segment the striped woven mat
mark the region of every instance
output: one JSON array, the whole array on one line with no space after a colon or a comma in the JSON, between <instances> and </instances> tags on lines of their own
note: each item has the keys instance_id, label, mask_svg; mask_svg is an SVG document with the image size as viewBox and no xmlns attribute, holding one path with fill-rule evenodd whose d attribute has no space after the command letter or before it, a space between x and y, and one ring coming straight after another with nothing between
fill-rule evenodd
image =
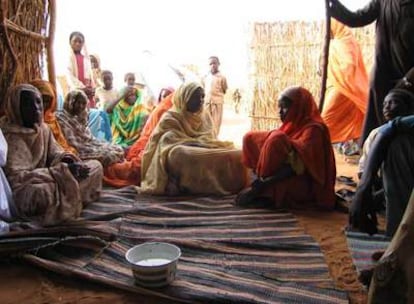
<instances>
[{"instance_id":1,"label":"striped woven mat","mask_svg":"<svg viewBox=\"0 0 414 304\"><path fill-rule=\"evenodd\" d=\"M346 232L347 241L353 260L354 264L358 271L371 268L376 265L372 258L372 254L377 251L385 251L390 241L390 238L384 235L380 234L373 235L371 236L366 233L356 232Z\"/></svg>"},{"instance_id":2,"label":"striped woven mat","mask_svg":"<svg viewBox=\"0 0 414 304\"><path fill-rule=\"evenodd\" d=\"M349 303L346 292L335 289L322 253L317 243L299 227L293 215L282 211L259 209L240 209L231 204L233 197L221 198L175 198L173 202L162 198L137 197L131 187L115 191L104 191L100 201L87 206L82 214L83 220L61 228L71 232L71 236L62 240L57 244L43 246L24 256L26 260L45 269L78 277L146 295L155 295L172 301L192 303ZM163 241L173 243L181 248L182 255L178 263L177 275L175 280L170 286L158 289L147 289L135 285L130 268L124 257L126 251L133 246L147 241Z\"/></svg>"}]
</instances>

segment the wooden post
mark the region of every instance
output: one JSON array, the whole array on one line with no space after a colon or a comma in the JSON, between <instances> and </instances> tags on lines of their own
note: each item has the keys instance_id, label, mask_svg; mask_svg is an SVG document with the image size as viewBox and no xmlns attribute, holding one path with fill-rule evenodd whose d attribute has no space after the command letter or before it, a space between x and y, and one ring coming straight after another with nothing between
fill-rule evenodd
<instances>
[{"instance_id":1,"label":"wooden post","mask_svg":"<svg viewBox=\"0 0 414 304\"><path fill-rule=\"evenodd\" d=\"M326 18L325 35L323 53L323 62L322 75L321 90L319 104L319 110L321 113L323 109L325 96L327 79L328 64L329 58L330 33L331 23L329 7L329 0L325 0L325 8Z\"/></svg>"},{"instance_id":2,"label":"wooden post","mask_svg":"<svg viewBox=\"0 0 414 304\"><path fill-rule=\"evenodd\" d=\"M18 62L17 57L11 44L10 38L8 33L8 29L6 25L7 19L8 8L8 4L7 0L1 0L0 5L0 33L4 33L1 35L3 38L3 43L5 44L6 48L10 53L11 61L11 65L7 75L3 75L3 76L7 83L4 88L4 92L1 92L0 109L0 115L4 114L3 113L4 100L10 87L14 84L15 79L18 66ZM4 60L4 58L1 59Z\"/></svg>"},{"instance_id":3,"label":"wooden post","mask_svg":"<svg viewBox=\"0 0 414 304\"><path fill-rule=\"evenodd\" d=\"M55 34L56 18L56 1L54 0L49 0L49 29L48 38L46 42L47 57L49 82L56 88L56 73L55 69L54 50L54 46L53 48Z\"/></svg>"}]
</instances>

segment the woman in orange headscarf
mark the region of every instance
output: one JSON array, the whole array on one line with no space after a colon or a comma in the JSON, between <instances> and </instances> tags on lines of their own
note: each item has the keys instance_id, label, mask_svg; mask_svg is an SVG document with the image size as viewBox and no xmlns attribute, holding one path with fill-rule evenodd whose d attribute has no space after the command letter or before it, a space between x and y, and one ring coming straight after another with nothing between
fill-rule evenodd
<instances>
[{"instance_id":1,"label":"woman in orange headscarf","mask_svg":"<svg viewBox=\"0 0 414 304\"><path fill-rule=\"evenodd\" d=\"M115 187L122 187L130 185L140 185L141 179L141 163L143 152L152 132L155 128L160 120L162 115L172 107L172 100L174 89L172 88L165 88L160 92L168 92L170 95L160 95L159 99L164 97L150 115L143 129L140 137L128 150L125 161L121 163L116 163L105 168L104 182Z\"/></svg>"},{"instance_id":2,"label":"woman in orange headscarf","mask_svg":"<svg viewBox=\"0 0 414 304\"><path fill-rule=\"evenodd\" d=\"M301 87L290 87L282 92L279 99L280 117L283 123L280 128L270 131L250 131L243 137L243 163L257 174L258 179L253 182L252 188L242 191L236 201L239 205L255 204L261 196L267 197L267 201L271 198L272 203L279 207L302 205L312 203L318 206L329 209L334 207L335 199L334 189L336 172L334 156L327 127L323 122L318 111L313 97L309 91Z\"/></svg>"},{"instance_id":3,"label":"woman in orange headscarf","mask_svg":"<svg viewBox=\"0 0 414 304\"><path fill-rule=\"evenodd\" d=\"M359 45L349 28L332 18L331 23L331 41L330 45L326 97L326 105L322 112L322 116L330 132L331 139L333 143L345 142L351 140L357 140L361 135L362 127L367 107L369 86L368 77Z\"/></svg>"},{"instance_id":4,"label":"woman in orange headscarf","mask_svg":"<svg viewBox=\"0 0 414 304\"><path fill-rule=\"evenodd\" d=\"M56 118L55 114L57 106L56 92L53 86L50 82L44 80L38 79L30 82L30 84L37 88L40 92L42 96L43 102L44 117L44 121L49 127L52 131L54 137L60 146L67 152L77 155L78 153L75 148L69 145L61 130Z\"/></svg>"}]
</instances>

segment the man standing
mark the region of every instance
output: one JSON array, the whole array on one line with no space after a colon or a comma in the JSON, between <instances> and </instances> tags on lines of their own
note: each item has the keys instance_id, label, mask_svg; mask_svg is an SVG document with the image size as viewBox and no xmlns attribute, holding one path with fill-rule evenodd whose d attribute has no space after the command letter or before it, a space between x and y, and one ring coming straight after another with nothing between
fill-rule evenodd
<instances>
[{"instance_id":1,"label":"man standing","mask_svg":"<svg viewBox=\"0 0 414 304\"><path fill-rule=\"evenodd\" d=\"M354 12L349 10L338 0L330 0L330 10L332 17L345 24L351 27L359 27L364 26L376 21L376 40L374 64L371 76L368 107L361 139L361 143L364 141L372 129L376 128L384 122L384 118L381 112L383 99L386 95L404 76L414 65L414 37L413 33L414 27L414 1L408 0L371 0L365 7Z\"/></svg>"},{"instance_id":2,"label":"man standing","mask_svg":"<svg viewBox=\"0 0 414 304\"><path fill-rule=\"evenodd\" d=\"M205 100L205 106L212 118L213 126L216 137L219 133L222 121L223 111L224 96L228 88L227 83L226 77L222 75L219 70L220 62L218 56L210 56L209 59L210 72L203 80L203 84L205 91L206 95Z\"/></svg>"}]
</instances>

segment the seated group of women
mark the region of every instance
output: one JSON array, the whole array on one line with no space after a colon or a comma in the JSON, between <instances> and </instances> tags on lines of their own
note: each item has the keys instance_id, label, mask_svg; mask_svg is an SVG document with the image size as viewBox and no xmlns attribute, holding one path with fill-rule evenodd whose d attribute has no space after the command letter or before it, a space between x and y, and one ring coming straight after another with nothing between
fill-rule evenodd
<instances>
[{"instance_id":1,"label":"seated group of women","mask_svg":"<svg viewBox=\"0 0 414 304\"><path fill-rule=\"evenodd\" d=\"M9 147L8 159L4 168L11 187L18 215L22 217L35 218L45 224L54 224L79 216L83 205L98 198L103 181L113 186L140 185L139 192L156 195L196 194L201 195L225 195L238 193L249 184L249 167L257 176L252 188L243 203L255 204L256 194L267 196L276 206L294 205L298 206L314 204L329 209L334 206L335 163L328 132L318 112L312 95L303 87L293 87L282 92L279 100L280 112L283 123L280 128L269 132L249 132L244 136L243 150L236 149L232 143L218 140L214 135L210 116L203 110L204 90L199 83L185 83L161 102L149 117L139 139L126 152L119 146L97 140L91 134L87 126L86 95L82 90L71 91L66 95L63 111L55 113L56 99L53 87L45 81L33 81L33 85L21 84L12 89L6 102L7 106L6 116L0 123Z\"/></svg>"},{"instance_id":2,"label":"seated group of women","mask_svg":"<svg viewBox=\"0 0 414 304\"><path fill-rule=\"evenodd\" d=\"M98 88L95 94L99 108L107 114L111 123L111 127L112 143L119 145L125 148L130 147L140 136L145 123L149 115L149 112L143 102L143 94L141 90L134 86L135 80L135 76L131 73L127 73L125 79L127 86L120 90L119 92L113 88L113 77L111 71L102 71L102 78L103 86Z\"/></svg>"}]
</instances>

